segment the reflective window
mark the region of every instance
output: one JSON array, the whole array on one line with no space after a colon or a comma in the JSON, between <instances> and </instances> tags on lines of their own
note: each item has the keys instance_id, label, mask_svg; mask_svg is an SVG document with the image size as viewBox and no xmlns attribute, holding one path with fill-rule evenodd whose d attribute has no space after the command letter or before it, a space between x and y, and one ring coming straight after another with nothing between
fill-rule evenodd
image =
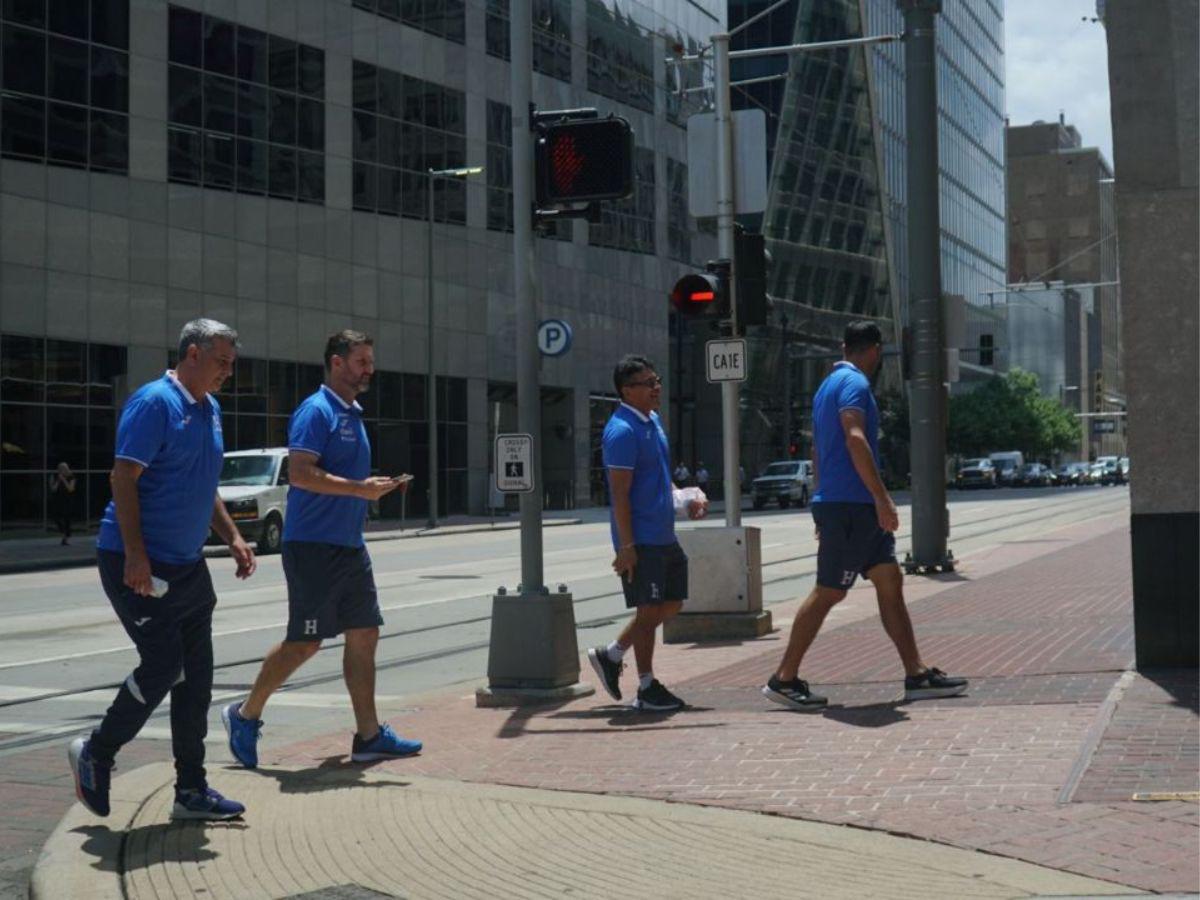
<instances>
[{"instance_id":1,"label":"reflective window","mask_svg":"<svg viewBox=\"0 0 1200 900\"><path fill-rule=\"evenodd\" d=\"M353 0L353 6L399 22L460 44L465 43L465 0Z\"/></svg>"},{"instance_id":2,"label":"reflective window","mask_svg":"<svg viewBox=\"0 0 1200 900\"><path fill-rule=\"evenodd\" d=\"M125 173L128 168L128 0L80 0L48 4L42 0L8 0L0 5L0 155L71 167Z\"/></svg>"},{"instance_id":3,"label":"reflective window","mask_svg":"<svg viewBox=\"0 0 1200 900\"><path fill-rule=\"evenodd\" d=\"M653 150L636 147L634 159L634 195L621 201L603 204L600 223L589 224L589 241L592 245L649 254L655 254L655 155Z\"/></svg>"},{"instance_id":4,"label":"reflective window","mask_svg":"<svg viewBox=\"0 0 1200 900\"><path fill-rule=\"evenodd\" d=\"M571 12L569 0L532 0L531 7L532 29L532 57L534 70L569 83L571 79ZM487 4L485 41L488 54L505 60L510 59L509 0L488 0Z\"/></svg>"},{"instance_id":5,"label":"reflective window","mask_svg":"<svg viewBox=\"0 0 1200 900\"><path fill-rule=\"evenodd\" d=\"M169 15L168 126L168 178L174 181L315 203L324 202L324 52L320 49L172 5Z\"/></svg>"},{"instance_id":6,"label":"reflective window","mask_svg":"<svg viewBox=\"0 0 1200 900\"><path fill-rule=\"evenodd\" d=\"M691 264L691 237L696 225L688 212L688 170L687 165L667 156L666 163L668 218L667 226L668 238L668 255L683 263Z\"/></svg>"},{"instance_id":7,"label":"reflective window","mask_svg":"<svg viewBox=\"0 0 1200 900\"><path fill-rule=\"evenodd\" d=\"M0 530L26 529L36 533L45 530L48 518L66 509L77 526L96 519L109 499L107 472L111 467L117 407L124 390L127 351L125 347L5 334L0 336L0 479ZM76 475L76 490L67 500L51 499L50 477L59 463L66 463Z\"/></svg>"},{"instance_id":8,"label":"reflective window","mask_svg":"<svg viewBox=\"0 0 1200 900\"><path fill-rule=\"evenodd\" d=\"M464 166L466 162L466 104L463 92L362 62L353 61L353 187L354 209L423 219L427 217L428 171ZM434 182L434 217L437 221L466 224L466 186L461 178L436 178Z\"/></svg>"},{"instance_id":9,"label":"reflective window","mask_svg":"<svg viewBox=\"0 0 1200 900\"><path fill-rule=\"evenodd\" d=\"M618 7L600 3L589 3L587 8L588 90L649 112L654 112L653 48L654 44L652 29L638 23L632 14L624 15Z\"/></svg>"},{"instance_id":10,"label":"reflective window","mask_svg":"<svg viewBox=\"0 0 1200 900\"><path fill-rule=\"evenodd\" d=\"M488 100L486 112L487 120L487 159L485 168L487 184L487 227L494 230L513 231L512 166L511 144L512 140L511 109L509 105ZM573 234L571 222L565 220L560 222L543 223L536 232L538 236L570 241Z\"/></svg>"}]
</instances>

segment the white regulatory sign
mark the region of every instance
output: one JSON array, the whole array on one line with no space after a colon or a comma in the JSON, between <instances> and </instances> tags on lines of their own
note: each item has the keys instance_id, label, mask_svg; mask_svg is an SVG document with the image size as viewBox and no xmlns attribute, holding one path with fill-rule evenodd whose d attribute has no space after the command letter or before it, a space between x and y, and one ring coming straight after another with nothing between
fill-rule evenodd
<instances>
[{"instance_id":1,"label":"white regulatory sign","mask_svg":"<svg viewBox=\"0 0 1200 900\"><path fill-rule=\"evenodd\" d=\"M500 434L496 436L495 449L495 470L497 490L507 493L517 492L522 493L534 491L533 474L533 438L527 434Z\"/></svg>"},{"instance_id":2,"label":"white regulatory sign","mask_svg":"<svg viewBox=\"0 0 1200 900\"><path fill-rule=\"evenodd\" d=\"M745 354L745 341L741 339L708 341L706 344L707 374L708 382L715 383L730 381L745 381L747 376L747 368Z\"/></svg>"}]
</instances>

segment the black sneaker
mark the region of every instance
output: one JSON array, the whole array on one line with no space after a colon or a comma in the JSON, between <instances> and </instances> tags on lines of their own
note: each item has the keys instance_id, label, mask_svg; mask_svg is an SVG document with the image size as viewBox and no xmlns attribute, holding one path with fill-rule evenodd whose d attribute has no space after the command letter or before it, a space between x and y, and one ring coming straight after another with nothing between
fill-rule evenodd
<instances>
[{"instance_id":1,"label":"black sneaker","mask_svg":"<svg viewBox=\"0 0 1200 900\"><path fill-rule=\"evenodd\" d=\"M761 688L762 695L776 703L794 710L805 712L819 711L827 706L828 701L826 697L813 694L810 690L807 682L797 677L790 682L782 682L777 675L772 675L767 684Z\"/></svg>"},{"instance_id":2,"label":"black sneaker","mask_svg":"<svg viewBox=\"0 0 1200 900\"><path fill-rule=\"evenodd\" d=\"M958 696L967 691L968 679L950 676L938 669L930 667L917 676L906 676L904 685L905 689L904 699L908 701Z\"/></svg>"},{"instance_id":3,"label":"black sneaker","mask_svg":"<svg viewBox=\"0 0 1200 900\"><path fill-rule=\"evenodd\" d=\"M624 662L613 662L607 652L607 647L597 647L588 649L587 654L591 664L607 693L615 700L621 700L622 696L619 683L620 675L624 668Z\"/></svg>"},{"instance_id":4,"label":"black sneaker","mask_svg":"<svg viewBox=\"0 0 1200 900\"><path fill-rule=\"evenodd\" d=\"M632 704L633 708L645 711L673 711L681 709L686 705L682 700L674 695L655 678L647 688L638 690L637 697Z\"/></svg>"}]
</instances>

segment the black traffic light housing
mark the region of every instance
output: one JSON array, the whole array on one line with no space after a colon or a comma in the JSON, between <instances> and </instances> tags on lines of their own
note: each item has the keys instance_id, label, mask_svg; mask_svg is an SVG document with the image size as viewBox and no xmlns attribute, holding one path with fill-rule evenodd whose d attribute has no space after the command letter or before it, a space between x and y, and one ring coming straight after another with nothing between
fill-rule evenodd
<instances>
[{"instance_id":1,"label":"black traffic light housing","mask_svg":"<svg viewBox=\"0 0 1200 900\"><path fill-rule=\"evenodd\" d=\"M705 273L690 273L677 280L669 296L672 306L680 315L689 318L726 319L730 316L729 275L730 264L728 260L717 260L708 262Z\"/></svg>"},{"instance_id":2,"label":"black traffic light housing","mask_svg":"<svg viewBox=\"0 0 1200 900\"><path fill-rule=\"evenodd\" d=\"M630 196L634 190L633 168L634 144L632 128L627 120L617 116L599 117L596 110L588 108L537 113L532 117L537 136L535 147L535 197L539 209L605 200L618 200Z\"/></svg>"},{"instance_id":3,"label":"black traffic light housing","mask_svg":"<svg viewBox=\"0 0 1200 900\"><path fill-rule=\"evenodd\" d=\"M767 321L768 304L766 291L768 255L765 246L764 236L760 233L746 233L739 226L735 230L735 269L737 286L736 299L738 310L737 320L739 329L744 335L746 327L764 325Z\"/></svg>"}]
</instances>

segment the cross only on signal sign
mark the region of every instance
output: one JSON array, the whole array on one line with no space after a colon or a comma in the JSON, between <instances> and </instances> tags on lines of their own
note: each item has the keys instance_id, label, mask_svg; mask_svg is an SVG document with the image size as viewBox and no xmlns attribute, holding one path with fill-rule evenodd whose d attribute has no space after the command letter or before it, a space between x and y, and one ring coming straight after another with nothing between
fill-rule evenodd
<instances>
[{"instance_id":1,"label":"cross only on signal sign","mask_svg":"<svg viewBox=\"0 0 1200 900\"><path fill-rule=\"evenodd\" d=\"M714 340L706 343L707 381L713 383L732 381L738 382L745 381L747 377L747 368L744 338L731 340Z\"/></svg>"}]
</instances>

